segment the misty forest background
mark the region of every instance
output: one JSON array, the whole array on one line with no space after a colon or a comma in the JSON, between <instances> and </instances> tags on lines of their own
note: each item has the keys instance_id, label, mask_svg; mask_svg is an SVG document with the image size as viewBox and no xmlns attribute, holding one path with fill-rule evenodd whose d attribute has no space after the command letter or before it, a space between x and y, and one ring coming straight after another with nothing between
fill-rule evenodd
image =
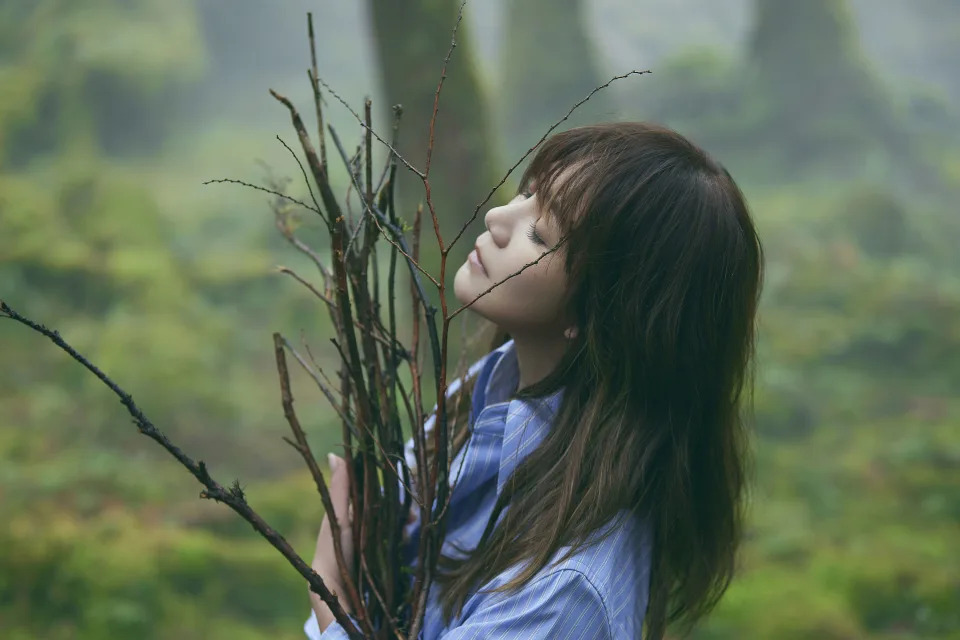
<instances>
[{"instance_id":1,"label":"misty forest background","mask_svg":"<svg viewBox=\"0 0 960 640\"><path fill-rule=\"evenodd\" d=\"M765 243L769 265L762 308L756 402L755 490L740 573L717 610L692 636L698 640L753 639L960 638L960 73L960 3L950 0L475 0L469 3L442 104L433 182L444 229L456 229L509 165L580 97L618 72L650 68L654 73L615 84L566 124L615 119L655 120L676 127L716 155L744 187ZM329 317L307 291L274 269L279 263L310 272L275 230L266 195L233 185L200 185L203 180L228 177L263 184L267 175L300 176L275 134L295 143L286 111L267 94L268 86L288 95L310 115L305 11L316 13L321 76L358 108L369 94L386 131L393 102L406 106L401 149L422 166L425 121L457 8L452 0L410 1L401 12L386 2L157 0L113 1L0 0L0 296L21 312L55 328L134 396L155 423L224 482L240 477L251 503L308 558L323 512L297 453L287 446L270 333L305 336L331 368ZM305 584L280 556L225 507L197 499L199 485L135 428L111 392L49 342L13 322L0 322L0 635L7 640L136 638L231 639L299 638L308 607ZM317 453L334 449L340 427L317 390L296 379L298 406ZM328 99L327 114L352 150L361 130L335 100ZM303 237L322 246L318 221L302 217ZM408 221L417 200L409 185L403 194ZM289 192L306 194L296 179Z\"/></svg>"}]
</instances>

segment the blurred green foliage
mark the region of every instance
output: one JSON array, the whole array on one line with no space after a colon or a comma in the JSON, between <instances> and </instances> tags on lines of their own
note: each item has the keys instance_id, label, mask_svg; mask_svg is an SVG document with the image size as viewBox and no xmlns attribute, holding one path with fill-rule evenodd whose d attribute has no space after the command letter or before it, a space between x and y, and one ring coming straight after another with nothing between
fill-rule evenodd
<instances>
[{"instance_id":1,"label":"blurred green foliage","mask_svg":"<svg viewBox=\"0 0 960 640\"><path fill-rule=\"evenodd\" d=\"M935 92L886 81L863 54L846 2L756 1L753 31L741 57L700 47L681 51L621 99L625 116L663 121L700 142L729 167L745 189L765 243L768 270L761 312L756 397L755 484L740 572L716 611L693 635L700 640L791 638L959 639L960 633L960 220L960 112ZM190 0L0 3L0 296L22 312L53 326L132 394L158 426L227 483L239 476L252 504L308 558L321 514L309 477L280 438L284 433L269 333L301 329L315 345L327 335L324 312L307 293L270 274L276 261L308 270L277 238L261 195L235 188L197 188L199 180L227 175L263 182L253 164L267 143L236 126L213 120L199 130L185 126L201 93L205 110L216 93L204 84L231 64L222 44L242 35L243 19L207 32ZM297 638L307 611L306 586L275 552L226 507L197 500L198 484L138 433L108 391L54 346L12 323L0 323L0 634L9 639L202 638ZM297 378L294 391L317 453L332 449L338 433L318 394ZM316 225L304 217L301 231L317 242Z\"/></svg>"},{"instance_id":2,"label":"blurred green foliage","mask_svg":"<svg viewBox=\"0 0 960 640\"><path fill-rule=\"evenodd\" d=\"M130 392L160 429L228 483L234 475L274 478L280 469L296 469L296 455L285 449L269 330L310 325L323 318L311 300L270 273L270 249L279 246L262 199L238 208L238 197L200 197L191 164L225 143L215 131L200 141L178 133L178 115L205 76L205 46L192 1L118 3L0 3L0 297L55 329ZM109 390L50 343L7 322L0 327L0 612L3 638L218 638L295 637L306 601L306 590L281 557L221 505L196 503L197 483L138 433ZM248 491L251 501L306 550L319 515L306 477L269 480ZM256 154L235 132L228 141L249 166ZM304 421L314 428L331 416L305 412ZM330 448L333 434L313 444ZM238 212L259 214L246 223ZM205 173L231 167L204 165Z\"/></svg>"},{"instance_id":3,"label":"blurred green foliage","mask_svg":"<svg viewBox=\"0 0 960 640\"><path fill-rule=\"evenodd\" d=\"M783 0L756 0L754 21L743 53L733 55L701 47L689 49L665 61L652 81L635 87L629 94L647 117L671 123L723 159L737 174L768 182L811 180L826 182L867 180L877 183L890 183L899 190L948 189L950 183L943 171L956 166L960 124L956 109L929 90L907 82L905 90L885 79L863 53L847 1L815 0L799 3Z\"/></svg>"}]
</instances>

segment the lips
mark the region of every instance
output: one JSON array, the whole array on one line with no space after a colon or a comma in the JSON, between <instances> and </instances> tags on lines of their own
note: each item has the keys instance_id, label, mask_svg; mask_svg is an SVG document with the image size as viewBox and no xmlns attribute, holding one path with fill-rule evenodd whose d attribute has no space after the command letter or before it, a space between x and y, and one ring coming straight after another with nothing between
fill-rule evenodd
<instances>
[{"instance_id":1,"label":"lips","mask_svg":"<svg viewBox=\"0 0 960 640\"><path fill-rule=\"evenodd\" d=\"M468 258L468 262L484 274L486 274L486 270L479 252L479 248L475 245L474 250L469 254Z\"/></svg>"}]
</instances>

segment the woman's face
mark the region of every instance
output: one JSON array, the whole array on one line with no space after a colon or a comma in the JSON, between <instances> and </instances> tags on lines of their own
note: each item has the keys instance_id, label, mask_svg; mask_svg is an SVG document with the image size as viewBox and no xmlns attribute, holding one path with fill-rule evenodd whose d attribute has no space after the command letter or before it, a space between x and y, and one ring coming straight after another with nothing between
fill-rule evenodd
<instances>
[{"instance_id":1,"label":"woman's face","mask_svg":"<svg viewBox=\"0 0 960 640\"><path fill-rule=\"evenodd\" d=\"M539 209L536 194L524 193L517 196L506 205L493 208L484 216L487 230L476 239L476 247L455 275L454 290L458 300L465 305L495 284L540 258L560 241L560 231L551 215ZM474 303L470 308L515 336L537 332L543 338L562 334L564 328L562 302L567 289L567 280L564 268L564 248L560 247L521 273L503 282Z\"/></svg>"}]
</instances>

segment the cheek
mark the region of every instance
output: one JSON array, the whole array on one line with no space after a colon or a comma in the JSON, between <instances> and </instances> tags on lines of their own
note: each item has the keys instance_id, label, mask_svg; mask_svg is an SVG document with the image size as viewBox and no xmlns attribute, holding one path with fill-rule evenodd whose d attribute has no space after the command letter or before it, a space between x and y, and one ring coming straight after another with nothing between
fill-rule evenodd
<instances>
[{"instance_id":1,"label":"cheek","mask_svg":"<svg viewBox=\"0 0 960 640\"><path fill-rule=\"evenodd\" d=\"M498 303L510 308L520 318L537 323L552 322L560 312L560 307L565 291L565 277L552 266L548 269L534 267L501 285L502 290L494 290L490 295L499 294Z\"/></svg>"},{"instance_id":2,"label":"cheek","mask_svg":"<svg viewBox=\"0 0 960 640\"><path fill-rule=\"evenodd\" d=\"M538 264L528 269L521 274L503 282L472 305L471 310L493 322L509 327L552 324L561 313L561 303L566 290L566 279L561 262L551 264ZM488 288L492 282L475 280L467 267L458 271L454 280L454 293L460 304L466 304Z\"/></svg>"},{"instance_id":3,"label":"cheek","mask_svg":"<svg viewBox=\"0 0 960 640\"><path fill-rule=\"evenodd\" d=\"M517 278L516 288L521 295L537 300L543 303L557 299L562 293L562 285L557 275L552 271L541 270L530 274L527 278L522 277L529 274L523 274Z\"/></svg>"}]
</instances>

